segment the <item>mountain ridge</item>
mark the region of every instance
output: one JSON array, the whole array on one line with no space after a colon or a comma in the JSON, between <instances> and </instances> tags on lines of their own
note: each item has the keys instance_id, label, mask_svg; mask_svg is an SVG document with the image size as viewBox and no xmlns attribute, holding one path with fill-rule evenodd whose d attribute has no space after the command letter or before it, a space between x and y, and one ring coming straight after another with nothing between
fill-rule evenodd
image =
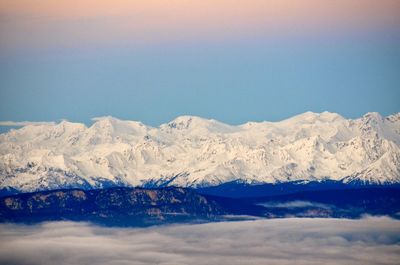
<instances>
[{"instance_id":1,"label":"mountain ridge","mask_svg":"<svg viewBox=\"0 0 400 265\"><path fill-rule=\"evenodd\" d=\"M146 188L118 187L88 190L78 189L63 189L25 193L0 197L0 223L17 223L32 224L49 221L85 221L108 226L139 227L177 223L199 223L221 221L250 220L266 218L309 217L329 218L361 218L366 215L373 215L377 216L386 215L399 220L400 195L398 187L390 187L370 186L362 188L343 188L331 186L326 189L292 190L288 193L264 193L260 196L240 197L228 197L208 194L191 189L178 187Z\"/></svg>"},{"instance_id":2,"label":"mountain ridge","mask_svg":"<svg viewBox=\"0 0 400 265\"><path fill-rule=\"evenodd\" d=\"M44 221L59 220L90 221L101 224L112 225L144 226L180 222L202 222L215 220L225 214L224 210L215 202L189 189L174 187L159 189L153 189L114 187L115 188L86 190L78 189L63 189L19 194L0 198L0 222L16 222L35 223Z\"/></svg>"},{"instance_id":3,"label":"mountain ridge","mask_svg":"<svg viewBox=\"0 0 400 265\"><path fill-rule=\"evenodd\" d=\"M329 179L346 183L356 182L367 184L391 184L400 182L400 112L383 118L379 113L368 113L357 119L346 119L338 114L327 112L319 113L307 112L278 122L249 122L239 125L230 125L211 119L206 119L195 116L181 116L158 127L152 127L136 121L123 121L110 116L95 118L91 126L65 121L56 124L36 125L29 125L0 135L0 189L7 188L25 192L69 187L78 188L97 188L112 186L144 186L157 183L161 186L201 187L214 186L233 181L242 181L246 183L275 183L297 181L321 181Z\"/></svg>"}]
</instances>

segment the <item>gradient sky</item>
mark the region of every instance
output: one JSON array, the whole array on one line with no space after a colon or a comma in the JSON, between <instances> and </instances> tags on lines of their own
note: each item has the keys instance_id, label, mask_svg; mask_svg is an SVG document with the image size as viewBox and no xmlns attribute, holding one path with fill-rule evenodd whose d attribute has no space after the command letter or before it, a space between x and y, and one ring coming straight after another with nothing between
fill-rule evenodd
<instances>
[{"instance_id":1,"label":"gradient sky","mask_svg":"<svg viewBox=\"0 0 400 265\"><path fill-rule=\"evenodd\" d=\"M0 0L0 120L21 121L52 121L64 119L89 123L92 117L110 115L123 119L139 120L150 125L158 125L181 115L197 115L236 124L248 121L279 120L307 111L321 112L326 110L354 118L372 110L387 115L400 111L400 1L394 0L207 0L198 1L190 0L118 0L114 1L96 0L69 1L65 0Z\"/></svg>"}]
</instances>

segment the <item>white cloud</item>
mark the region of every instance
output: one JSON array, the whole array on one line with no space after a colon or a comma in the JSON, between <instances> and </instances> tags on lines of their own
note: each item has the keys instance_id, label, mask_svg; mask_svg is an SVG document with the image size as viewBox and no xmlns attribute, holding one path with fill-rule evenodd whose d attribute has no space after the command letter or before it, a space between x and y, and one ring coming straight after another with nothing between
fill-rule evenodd
<instances>
[{"instance_id":1,"label":"white cloud","mask_svg":"<svg viewBox=\"0 0 400 265\"><path fill-rule=\"evenodd\" d=\"M384 218L368 218L360 220L330 219L281 219L190 225L180 225L140 229L134 228L109 228L94 226L86 223L56 222L33 226L6 224L0 225L0 264L58 264L62 265L75 264L189 264L197 265L206 264L293 264L294 259L296 264L397 264L400 259L400 221Z\"/></svg>"},{"instance_id":2,"label":"white cloud","mask_svg":"<svg viewBox=\"0 0 400 265\"><path fill-rule=\"evenodd\" d=\"M268 208L286 208L290 209L297 208L316 207L325 209L329 209L332 207L326 204L310 202L311 201L291 201L289 202L282 202L284 203L278 202L269 202L257 204Z\"/></svg>"},{"instance_id":3,"label":"white cloud","mask_svg":"<svg viewBox=\"0 0 400 265\"><path fill-rule=\"evenodd\" d=\"M106 119L116 119L114 117L110 116L99 116L101 117L95 117L90 119L93 121L100 121Z\"/></svg>"},{"instance_id":4,"label":"white cloud","mask_svg":"<svg viewBox=\"0 0 400 265\"><path fill-rule=\"evenodd\" d=\"M35 121L0 121L0 126L8 126L12 127L15 126L15 127L31 125L53 125L56 123L54 122Z\"/></svg>"}]
</instances>

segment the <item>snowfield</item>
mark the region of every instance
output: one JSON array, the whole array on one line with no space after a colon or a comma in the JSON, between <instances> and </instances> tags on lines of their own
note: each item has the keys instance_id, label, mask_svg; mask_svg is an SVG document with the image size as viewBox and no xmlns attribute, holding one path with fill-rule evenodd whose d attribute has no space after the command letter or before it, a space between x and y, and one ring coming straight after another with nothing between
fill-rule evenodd
<instances>
[{"instance_id":1,"label":"snowfield","mask_svg":"<svg viewBox=\"0 0 400 265\"><path fill-rule=\"evenodd\" d=\"M368 113L358 119L346 119L337 114L328 112L318 113L308 112L279 122L250 122L236 126L194 116L181 116L170 122L156 127L146 126L140 122L120 120L112 117L94 118L95 122L89 128L85 124L63 121L57 124L29 125L0 135L0 188L12 188L22 191L71 187L103 187L110 185L145 186L146 185L196 187L212 186L231 181L239 181L247 183L273 183L304 180L302 181L340 180L346 183L385 184L400 183L400 113L385 117L381 116L377 113Z\"/></svg>"}]
</instances>

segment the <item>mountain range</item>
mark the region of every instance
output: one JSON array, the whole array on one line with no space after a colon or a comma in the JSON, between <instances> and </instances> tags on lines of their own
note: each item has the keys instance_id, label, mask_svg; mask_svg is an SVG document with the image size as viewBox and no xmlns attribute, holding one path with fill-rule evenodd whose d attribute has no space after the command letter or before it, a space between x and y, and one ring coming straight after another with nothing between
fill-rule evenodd
<instances>
[{"instance_id":1,"label":"mountain range","mask_svg":"<svg viewBox=\"0 0 400 265\"><path fill-rule=\"evenodd\" d=\"M89 221L107 225L130 226L142 226L180 222L195 222L214 221L227 213L213 200L209 200L204 196L188 189L171 187L160 189L148 189L119 187L106 189L88 190L70 189L46 191L19 194L0 198L0 222L17 222L34 223L44 221L69 220L80 221Z\"/></svg>"},{"instance_id":2,"label":"mountain range","mask_svg":"<svg viewBox=\"0 0 400 265\"><path fill-rule=\"evenodd\" d=\"M0 190L11 193L72 188L86 189L96 189L116 186L137 187L162 187L171 186L197 188L207 188L234 182L250 185L335 181L343 184L380 185L400 183L400 113L384 117L377 113L368 113L357 119L347 119L335 113L324 112L318 113L307 112L279 122L250 122L236 126L230 125L211 119L206 119L194 116L182 116L158 127L147 126L140 122L120 120L112 117L95 118L92 125L62 121L56 124L29 125L0 134Z\"/></svg>"},{"instance_id":3,"label":"mountain range","mask_svg":"<svg viewBox=\"0 0 400 265\"><path fill-rule=\"evenodd\" d=\"M353 189L301 191L283 195L273 195L243 198L232 198L200 194L197 190L185 188L169 187L149 189L145 188L117 187L91 190L67 189L24 193L0 197L0 223L22 223L31 224L46 221L56 221L63 220L92 222L109 226L138 226L161 225L176 223L195 223L204 222L249 220L263 218L308 217L360 218L365 215L386 215L396 219L400 219L400 193L398 188L380 186L382 187L366 187Z\"/></svg>"}]
</instances>

